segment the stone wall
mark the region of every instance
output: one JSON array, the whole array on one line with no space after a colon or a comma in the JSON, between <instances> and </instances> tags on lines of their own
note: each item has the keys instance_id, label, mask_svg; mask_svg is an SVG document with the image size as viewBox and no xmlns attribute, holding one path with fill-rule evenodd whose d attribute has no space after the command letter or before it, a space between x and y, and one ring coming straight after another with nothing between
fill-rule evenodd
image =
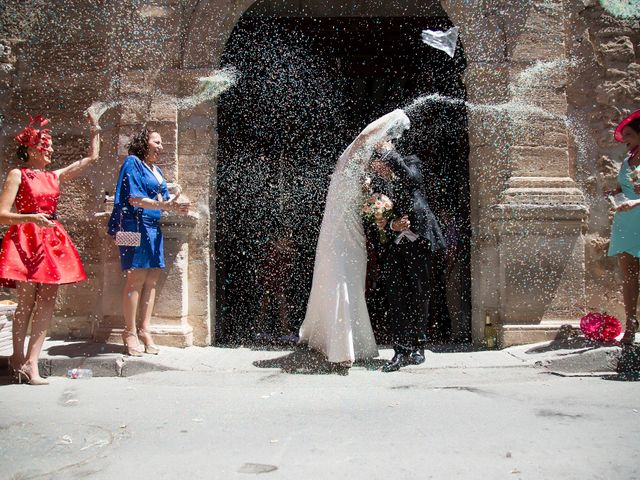
<instances>
[{"instance_id":1,"label":"stone wall","mask_svg":"<svg viewBox=\"0 0 640 480\"><path fill-rule=\"evenodd\" d=\"M612 135L613 128L624 116L640 107L640 21L615 18L602 9L596 1L585 0L568 2L567 27L567 44L569 55L575 62L568 85L569 117L576 123L570 151L576 170L576 178L586 195L590 211L586 236L586 277L587 307L594 310L604 309L624 318L621 290L621 278L616 259L606 256L609 242L610 228L612 218L604 192L614 189L617 184L616 177L626 151L624 146L615 142Z\"/></svg>"},{"instance_id":2,"label":"stone wall","mask_svg":"<svg viewBox=\"0 0 640 480\"><path fill-rule=\"evenodd\" d=\"M619 278L614 260L605 257L609 226L608 210L601 191L613 186L623 150L611 142L610 127L626 113L640 105L638 56L640 33L637 22L616 20L590 0L556 0L515 2L483 0L460 2L444 0L440 5L460 28L469 64L465 79L470 101L480 105L508 104L516 95L528 105L575 120L578 136L568 132L563 122L545 115L530 116L527 128L513 128L517 120L510 111L490 120L482 109L470 111L473 248L473 337L481 342L484 315L489 312L502 327L502 341L507 344L551 337L562 322L575 323L585 305L621 312L618 292L610 288ZM89 136L81 112L95 100L126 99L125 105L108 111L103 118L102 158L87 175L65 186L60 206L61 219L78 245L90 281L61 289L53 331L64 335L116 337L122 278L113 246L104 234L104 191L112 192L128 136L146 120L161 130L167 149L164 170L170 181L180 182L197 213L185 222L170 217L165 225L172 239L167 253L172 262L161 288L154 330L164 343L207 345L212 339L212 320L215 316L215 274L213 261L216 157L215 105L205 105L183 113L162 99L193 92L197 78L215 69L236 21L254 1L140 0L85 2L5 1L0 26L0 152L6 160L0 168L2 178L15 163L13 135L25 124L26 114L44 112L53 122L57 163L64 165L83 156ZM518 85L518 75L538 62L567 62L574 67L551 72L534 85ZM404 11L420 9L424 2L409 1ZM340 12L345 8L341 2L329 2Z\"/></svg>"},{"instance_id":3,"label":"stone wall","mask_svg":"<svg viewBox=\"0 0 640 480\"><path fill-rule=\"evenodd\" d=\"M109 325L120 322L120 290L123 279L112 242L105 237L104 192L113 193L119 167L126 153L124 146L129 135L145 121L160 129L167 152L162 167L169 181L183 181L185 189L208 208L210 149L204 134L200 136L201 152L190 151L181 168L178 164L178 112L155 100L159 93L170 96L193 90L196 77L204 73L181 70L184 46L180 44L190 2L177 1L155 2L56 2L8 0L3 4L0 43L12 47L0 55L1 112L5 117L0 138L0 151L6 160L0 168L3 178L9 168L17 166L13 136L28 120L27 114L45 113L51 120L54 138L54 167L66 165L85 156L88 144L88 127L82 112L94 102L125 98L127 107L112 108L100 119L103 130L100 160L84 176L64 185L59 206L59 216L78 248L89 278L87 282L61 287L52 330L53 335L92 337ZM191 320L197 331L197 344L209 343L208 225L207 221L199 224L192 250L197 261L189 270L180 253L186 249L181 232L168 242L175 251L167 253L178 261L170 275L179 277L178 282L163 282L164 293L157 307L173 326L162 329L166 333L177 329L191 332L194 328L178 326ZM185 124L194 123L210 132L213 121L210 107L206 107L185 117ZM176 293L180 302L189 295L197 295L192 311L172 301L162 303L168 292ZM177 289L192 272L198 272L189 291ZM179 220L168 218L168 230ZM204 274L196 265L207 264ZM200 152L198 166L193 162ZM197 115L208 117L203 123Z\"/></svg>"}]
</instances>

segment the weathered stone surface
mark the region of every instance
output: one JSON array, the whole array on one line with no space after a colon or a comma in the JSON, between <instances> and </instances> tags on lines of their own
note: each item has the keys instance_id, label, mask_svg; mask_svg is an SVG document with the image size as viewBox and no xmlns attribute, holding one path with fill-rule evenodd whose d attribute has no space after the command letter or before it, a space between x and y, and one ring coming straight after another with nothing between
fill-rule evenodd
<instances>
[{"instance_id":1,"label":"weathered stone surface","mask_svg":"<svg viewBox=\"0 0 640 480\"><path fill-rule=\"evenodd\" d=\"M597 167L599 174L599 179L603 187L603 191L614 190L617 185L617 177L621 162L617 162L604 155L602 155L597 162Z\"/></svg>"},{"instance_id":2,"label":"weathered stone surface","mask_svg":"<svg viewBox=\"0 0 640 480\"><path fill-rule=\"evenodd\" d=\"M629 72L615 81L606 81L596 88L596 98L599 103L612 105L623 104L629 100L636 101L640 100L640 77L637 76L640 72L640 65L636 64L629 65Z\"/></svg>"},{"instance_id":3,"label":"weathered stone surface","mask_svg":"<svg viewBox=\"0 0 640 480\"><path fill-rule=\"evenodd\" d=\"M506 47L504 33L502 30L502 20L496 16L478 16L473 23L467 25L463 38L465 42L465 54L474 62L494 62L499 63L504 61L506 57Z\"/></svg>"},{"instance_id":4,"label":"weathered stone surface","mask_svg":"<svg viewBox=\"0 0 640 480\"><path fill-rule=\"evenodd\" d=\"M526 127L520 129L520 134L518 138L518 142L519 146L534 146L543 145L553 147L566 148L567 144L567 128L563 119L552 119L536 117L532 116Z\"/></svg>"},{"instance_id":5,"label":"weathered stone surface","mask_svg":"<svg viewBox=\"0 0 640 480\"><path fill-rule=\"evenodd\" d=\"M605 310L618 314L622 313L621 292L617 286L620 282L616 258L606 257L611 219L609 205L602 195L617 186L617 174L625 149L615 142L612 135L612 129L625 115L638 108L638 77L638 45L640 41L640 32L632 21L626 21L607 14L595 1L590 8L575 11L569 18L568 29L587 32L583 41L573 41L569 45L571 53L585 65L575 70L567 89L569 104L585 113L580 122L580 134L574 139L580 146L576 153L577 181L589 194L587 199L590 208L585 255L586 274L585 281L588 309Z\"/></svg>"},{"instance_id":6,"label":"weathered stone surface","mask_svg":"<svg viewBox=\"0 0 640 480\"><path fill-rule=\"evenodd\" d=\"M469 101L473 103L484 104L496 104L505 103L509 100L508 87L508 69L506 63L490 62L479 62L470 64L465 73L465 81Z\"/></svg>"},{"instance_id":7,"label":"weathered stone surface","mask_svg":"<svg viewBox=\"0 0 640 480\"><path fill-rule=\"evenodd\" d=\"M557 177L564 176L568 176L567 154L566 148L538 145L540 146L515 146L511 148L510 153L513 167L512 171L515 176L552 176Z\"/></svg>"},{"instance_id":8,"label":"weathered stone surface","mask_svg":"<svg viewBox=\"0 0 640 480\"><path fill-rule=\"evenodd\" d=\"M635 58L635 52L633 43L628 36L622 36L616 38L611 41L602 44L600 48L608 66L612 66L620 64L624 65L633 62Z\"/></svg>"}]
</instances>

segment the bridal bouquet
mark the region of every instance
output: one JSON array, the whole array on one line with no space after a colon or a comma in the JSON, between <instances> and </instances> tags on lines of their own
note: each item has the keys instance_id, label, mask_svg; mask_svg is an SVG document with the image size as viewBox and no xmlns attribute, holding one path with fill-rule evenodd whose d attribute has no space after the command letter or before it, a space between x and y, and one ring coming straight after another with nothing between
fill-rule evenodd
<instances>
[{"instance_id":1,"label":"bridal bouquet","mask_svg":"<svg viewBox=\"0 0 640 480\"><path fill-rule=\"evenodd\" d=\"M377 221L385 219L389 219L393 217L393 203L385 194L375 193L367 198L362 207L362 214L365 221L377 226ZM385 244L388 240L386 233L384 230L379 229L380 242Z\"/></svg>"}]
</instances>

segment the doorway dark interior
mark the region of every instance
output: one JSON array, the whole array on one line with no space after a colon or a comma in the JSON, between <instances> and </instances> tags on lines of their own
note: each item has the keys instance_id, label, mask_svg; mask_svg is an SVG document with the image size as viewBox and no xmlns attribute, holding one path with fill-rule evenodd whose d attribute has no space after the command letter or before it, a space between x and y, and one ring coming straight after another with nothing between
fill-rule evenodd
<instances>
[{"instance_id":1,"label":"doorway dark interior","mask_svg":"<svg viewBox=\"0 0 640 480\"><path fill-rule=\"evenodd\" d=\"M226 46L222 65L233 65L242 73L238 85L219 100L219 143L216 202L216 343L232 345L253 344L295 333L303 320L312 279L315 251L330 175L340 154L363 127L388 111L409 105L419 96L435 93L454 98L466 99L462 77L466 64L460 42L454 58L421 42L422 29L444 30L453 26L446 16L416 17L276 17L252 15L250 10L238 22ZM458 341L468 339L470 327L470 248L467 115L464 106L429 102L411 114L412 129L398 147L405 153L415 153L424 160L431 205L443 224L453 255L440 259L436 274L430 333L434 341L448 341L453 329ZM376 253L370 250L368 302L378 343L386 342L384 301L376 273ZM459 300L453 308L446 298L454 287ZM450 287L452 257L456 267L456 284Z\"/></svg>"}]
</instances>

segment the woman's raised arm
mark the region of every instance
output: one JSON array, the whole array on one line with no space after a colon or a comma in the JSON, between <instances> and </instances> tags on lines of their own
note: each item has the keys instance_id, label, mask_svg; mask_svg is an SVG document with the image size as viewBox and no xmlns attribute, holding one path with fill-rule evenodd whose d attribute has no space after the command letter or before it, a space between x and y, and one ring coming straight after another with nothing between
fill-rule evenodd
<instances>
[{"instance_id":1,"label":"woman's raised arm","mask_svg":"<svg viewBox=\"0 0 640 480\"><path fill-rule=\"evenodd\" d=\"M100 133L101 129L93 112L89 112L86 114L91 125L90 130L90 144L88 156L64 168L55 171L58 177L60 182L70 181L78 176L95 161L99 158L100 144Z\"/></svg>"}]
</instances>

